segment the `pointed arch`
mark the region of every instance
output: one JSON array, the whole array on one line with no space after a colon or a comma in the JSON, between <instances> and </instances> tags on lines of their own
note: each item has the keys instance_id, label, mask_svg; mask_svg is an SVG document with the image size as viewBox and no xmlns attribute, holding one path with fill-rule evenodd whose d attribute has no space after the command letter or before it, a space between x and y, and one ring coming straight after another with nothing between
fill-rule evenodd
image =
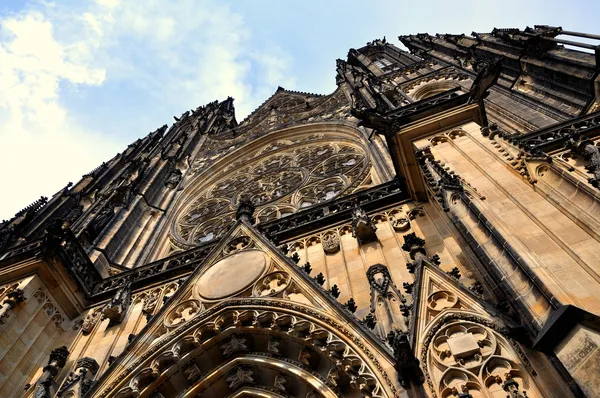
<instances>
[{"instance_id":1,"label":"pointed arch","mask_svg":"<svg viewBox=\"0 0 600 398\"><path fill-rule=\"evenodd\" d=\"M494 393L502 390L507 381L514 380L533 397L542 396L534 378L536 373L519 344L508 336L509 329L500 324L471 311L456 309L448 309L437 315L429 324L424 332L425 339L419 345L421 363L428 385L433 396L449 397L455 395L457 391L483 397L495 395Z\"/></svg>"},{"instance_id":2,"label":"pointed arch","mask_svg":"<svg viewBox=\"0 0 600 398\"><path fill-rule=\"evenodd\" d=\"M155 391L169 395L174 393L192 396L202 391L208 391L207 396L228 396L243 387L261 388L266 385L273 386L277 375L289 381L289 395L303 397L312 390L319 392L316 396L331 397L341 394L350 397L359 397L368 394L373 397L395 397L399 387L385 371L393 367L393 360L389 351L374 346L357 337L358 333L339 323L334 317L304 305L278 299L231 299L217 305L153 341L150 337L141 338L136 347L116 362L104 378L99 381L96 393L101 397L126 397L130 394L144 398ZM236 377L247 380L235 384Z\"/></svg>"}]
</instances>

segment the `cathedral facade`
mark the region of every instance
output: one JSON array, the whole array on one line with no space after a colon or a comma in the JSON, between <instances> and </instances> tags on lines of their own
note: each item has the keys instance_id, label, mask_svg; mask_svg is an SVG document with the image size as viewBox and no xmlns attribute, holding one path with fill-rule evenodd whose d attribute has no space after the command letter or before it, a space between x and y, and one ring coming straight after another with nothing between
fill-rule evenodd
<instances>
[{"instance_id":1,"label":"cathedral facade","mask_svg":"<svg viewBox=\"0 0 600 398\"><path fill-rule=\"evenodd\" d=\"M600 397L600 38L556 27L537 26L463 35L414 35L398 37L408 52L380 39L348 52L347 60L336 60L336 91L324 96L280 88L243 121L236 120L232 97L190 110L140 140L48 199L43 197L0 225L0 397L122 398L219 397L507 397Z\"/></svg>"}]
</instances>

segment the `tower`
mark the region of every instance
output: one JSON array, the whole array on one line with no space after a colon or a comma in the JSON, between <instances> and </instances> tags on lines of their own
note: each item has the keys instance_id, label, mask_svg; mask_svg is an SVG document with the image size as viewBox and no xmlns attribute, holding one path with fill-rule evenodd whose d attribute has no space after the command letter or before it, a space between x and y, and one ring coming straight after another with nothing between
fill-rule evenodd
<instances>
[{"instance_id":1,"label":"tower","mask_svg":"<svg viewBox=\"0 0 600 398\"><path fill-rule=\"evenodd\" d=\"M42 198L0 225L0 395L36 397L401 397L560 397L600 395L595 375L600 368L600 280L599 151L599 47L563 37L600 37L546 26L463 35L413 35L399 37L407 52L382 39L349 51L347 60L336 60L336 90L327 96L286 90L281 87L243 121L236 120L233 97L200 106L151 133L50 198Z\"/></svg>"}]
</instances>

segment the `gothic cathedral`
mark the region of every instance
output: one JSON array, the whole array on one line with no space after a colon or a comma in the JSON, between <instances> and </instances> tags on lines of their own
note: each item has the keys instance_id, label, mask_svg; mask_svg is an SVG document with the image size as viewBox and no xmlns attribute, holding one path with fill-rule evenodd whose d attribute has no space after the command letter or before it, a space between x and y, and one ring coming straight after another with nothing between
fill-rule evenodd
<instances>
[{"instance_id":1,"label":"gothic cathedral","mask_svg":"<svg viewBox=\"0 0 600 398\"><path fill-rule=\"evenodd\" d=\"M398 37L408 52L380 39L348 52L347 60L336 60L336 91L325 96L280 88L243 121L236 120L233 98L213 102L177 116L173 125L160 127L50 198L43 197L0 225L0 397L70 398L281 397L386 397L493 398L600 397L600 45L600 36L544 26L463 35L412 35Z\"/></svg>"}]
</instances>

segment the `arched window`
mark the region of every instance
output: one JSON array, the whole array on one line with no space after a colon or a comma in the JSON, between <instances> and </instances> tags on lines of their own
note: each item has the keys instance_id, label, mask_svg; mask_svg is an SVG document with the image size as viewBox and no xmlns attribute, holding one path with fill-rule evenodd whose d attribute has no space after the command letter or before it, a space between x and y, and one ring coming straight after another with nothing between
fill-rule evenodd
<instances>
[{"instance_id":1,"label":"arched window","mask_svg":"<svg viewBox=\"0 0 600 398\"><path fill-rule=\"evenodd\" d=\"M436 81L434 82L427 82L417 86L408 94L412 97L414 101L419 101L436 95L461 86L456 81Z\"/></svg>"},{"instance_id":2,"label":"arched window","mask_svg":"<svg viewBox=\"0 0 600 398\"><path fill-rule=\"evenodd\" d=\"M287 216L302 209L325 202L368 186L372 172L370 151L360 133L349 127L343 132L328 132L326 126L320 128L302 129L304 133L294 133L293 129L249 144L236 150L207 168L199 167L196 179L190 183L180 198L180 204L171 227L171 239L180 244L191 246L203 243L219 237L231 226L235 217L235 211L241 198L250 198L257 207L255 214L257 222L264 222ZM200 157L195 162L205 162Z\"/></svg>"}]
</instances>

